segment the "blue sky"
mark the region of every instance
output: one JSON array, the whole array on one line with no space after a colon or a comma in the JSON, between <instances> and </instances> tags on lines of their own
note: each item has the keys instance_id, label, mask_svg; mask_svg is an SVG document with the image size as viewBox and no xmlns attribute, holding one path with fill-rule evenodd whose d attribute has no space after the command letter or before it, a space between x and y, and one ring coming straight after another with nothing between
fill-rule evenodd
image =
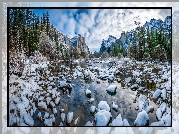
<instances>
[{"instance_id":1,"label":"blue sky","mask_svg":"<svg viewBox=\"0 0 179 134\"><path fill-rule=\"evenodd\" d=\"M150 10L140 9L141 10L133 9L82 9L84 10L78 9L43 9L35 10L36 14L40 16L47 11L48 11L50 19L51 24L53 24L57 29L58 30L65 35L66 35L71 38L75 36L76 34L80 34L85 37L86 41L86 43L91 51L93 52L95 51L99 51L101 43L103 39L107 39L109 35L112 35L118 38L120 37L122 31L129 31L135 28L136 26L134 23L134 21L142 22L141 23L142 26L146 21L150 21L152 18L164 20L166 16L170 15L172 11L168 10L162 10L152 9ZM46 5L43 6L56 6L54 7L61 6L69 6L69 4L61 2L60 4L50 3L46 4L46 3L34 4L31 3L31 6L41 6L44 4ZM75 3L71 3L71 6L89 6L89 5L88 3L77 3L73 2ZM93 6L102 6L102 4L100 3L91 3L93 4L89 4Z\"/></svg>"}]
</instances>

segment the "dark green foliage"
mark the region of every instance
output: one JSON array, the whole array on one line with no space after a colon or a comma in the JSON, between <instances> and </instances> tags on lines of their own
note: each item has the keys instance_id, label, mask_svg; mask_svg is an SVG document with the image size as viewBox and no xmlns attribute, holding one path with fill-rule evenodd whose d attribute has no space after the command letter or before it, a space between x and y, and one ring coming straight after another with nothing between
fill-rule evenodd
<instances>
[{"instance_id":1,"label":"dark green foliage","mask_svg":"<svg viewBox=\"0 0 179 134\"><path fill-rule=\"evenodd\" d=\"M45 12L42 17L36 16L36 14L32 11L28 9L10 9L9 14L9 46L10 50L20 50L21 52L22 48L26 53L27 56L30 56L32 53L33 52L39 48L39 40L42 33L43 31L48 36L51 41L55 42L56 46L56 50L57 54L62 53L62 57L65 57L63 56L68 55L63 50L63 44L59 45L58 37L58 33L57 30L55 30L54 26L50 24L48 11L45 15ZM42 54L46 55L46 44L42 43L44 44L41 44L43 48ZM53 54L48 54L51 55Z\"/></svg>"},{"instance_id":2,"label":"dark green foliage","mask_svg":"<svg viewBox=\"0 0 179 134\"><path fill-rule=\"evenodd\" d=\"M12 9L10 10L9 19L9 47L11 50L16 49L20 50L24 49L27 55L29 56L33 51L37 50L38 46L39 38L40 34L39 23L39 17L36 16L34 12L33 12L28 9Z\"/></svg>"},{"instance_id":3,"label":"dark green foliage","mask_svg":"<svg viewBox=\"0 0 179 134\"><path fill-rule=\"evenodd\" d=\"M165 33L163 28L161 27L158 29L157 30L153 28L149 29L149 28L145 30L144 27L137 27L133 35L132 42L132 44L129 44L128 47L129 50L127 51L130 51L130 56L135 59L140 61L144 59L149 60L167 61L171 61L171 33L167 34Z\"/></svg>"}]
</instances>

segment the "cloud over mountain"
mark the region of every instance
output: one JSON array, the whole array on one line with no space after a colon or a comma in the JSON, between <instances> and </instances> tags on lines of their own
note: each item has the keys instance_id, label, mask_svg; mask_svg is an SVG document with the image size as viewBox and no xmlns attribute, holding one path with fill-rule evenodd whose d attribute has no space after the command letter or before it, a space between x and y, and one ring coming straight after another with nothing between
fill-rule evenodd
<instances>
[{"instance_id":1,"label":"cloud over mountain","mask_svg":"<svg viewBox=\"0 0 179 134\"><path fill-rule=\"evenodd\" d=\"M48 10L50 16L50 20L53 25L61 32L71 38L75 36L76 34L80 34L85 37L87 45L89 46L89 50L92 51L98 51L100 47L102 39L107 39L109 35L112 35L118 38L119 38L122 31L129 31L137 27L136 26L134 22L135 21L140 22L141 25L145 24L146 21L148 21L153 18L158 19L164 20L166 16L171 14L171 11L167 9L50 9L52 10ZM100 3L96 4L100 6ZM35 11L38 13L37 9Z\"/></svg>"}]
</instances>

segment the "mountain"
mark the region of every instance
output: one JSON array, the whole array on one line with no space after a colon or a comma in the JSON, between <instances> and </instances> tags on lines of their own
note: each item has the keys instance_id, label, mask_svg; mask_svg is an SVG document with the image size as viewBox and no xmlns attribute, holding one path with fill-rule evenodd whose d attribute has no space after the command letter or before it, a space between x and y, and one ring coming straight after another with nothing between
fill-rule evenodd
<instances>
[{"instance_id":1,"label":"mountain","mask_svg":"<svg viewBox=\"0 0 179 134\"><path fill-rule=\"evenodd\" d=\"M106 51L109 53L111 49L112 46L116 43L117 39L117 38L111 35L110 34L107 40L105 40L103 39L100 50L100 53L102 53Z\"/></svg>"},{"instance_id":2,"label":"mountain","mask_svg":"<svg viewBox=\"0 0 179 134\"><path fill-rule=\"evenodd\" d=\"M121 48L127 49L128 45L133 43L131 42L133 41L132 39L134 35L134 32L137 30L135 29L134 29L129 32L125 32L125 31L122 32L120 37L118 38L111 35L110 34L107 40L105 40L103 39L100 49L100 53L106 52L106 50L109 54L111 52L112 48L114 45L115 44L119 45L120 49ZM149 29L154 29L152 30L157 31L161 28L165 29L164 30L164 34L169 34L170 31L171 33L171 16L167 16L164 21L160 20L152 19L148 22L146 22L143 26L145 31L147 31ZM138 40L137 43L138 45Z\"/></svg>"},{"instance_id":3,"label":"mountain","mask_svg":"<svg viewBox=\"0 0 179 134\"><path fill-rule=\"evenodd\" d=\"M41 36L39 40L39 46L38 48L40 52L44 52L47 58L53 58L62 57L62 59L65 55L67 57L73 54L73 55L77 55L74 57L79 58L79 56L81 56L85 58L88 57L88 53L89 49L85 42L85 38L83 37L79 34L76 36L70 39L67 35L65 35L60 32L55 28L54 27L49 30L55 31L55 32L57 36L57 42L55 42L55 38L50 39L45 32L42 32Z\"/></svg>"},{"instance_id":4,"label":"mountain","mask_svg":"<svg viewBox=\"0 0 179 134\"><path fill-rule=\"evenodd\" d=\"M79 34L77 35L71 39L70 40L70 44L73 48L74 49L80 54L84 53L82 54L87 55L88 55L89 49L85 42L85 37L83 37Z\"/></svg>"}]
</instances>

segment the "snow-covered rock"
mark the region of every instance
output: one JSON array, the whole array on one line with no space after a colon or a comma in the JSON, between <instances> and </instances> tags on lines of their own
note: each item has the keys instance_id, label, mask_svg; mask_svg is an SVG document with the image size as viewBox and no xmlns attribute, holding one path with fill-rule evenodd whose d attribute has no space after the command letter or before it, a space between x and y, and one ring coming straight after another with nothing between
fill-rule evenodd
<instances>
[{"instance_id":1,"label":"snow-covered rock","mask_svg":"<svg viewBox=\"0 0 179 134\"><path fill-rule=\"evenodd\" d=\"M48 118L50 119L45 119L44 122L45 125L48 126L52 126L53 120L53 118Z\"/></svg>"},{"instance_id":2,"label":"snow-covered rock","mask_svg":"<svg viewBox=\"0 0 179 134\"><path fill-rule=\"evenodd\" d=\"M117 81L118 83L122 81L121 80L120 78L117 78Z\"/></svg>"},{"instance_id":3,"label":"snow-covered rock","mask_svg":"<svg viewBox=\"0 0 179 134\"><path fill-rule=\"evenodd\" d=\"M74 125L77 125L78 121L79 118L78 118L74 121Z\"/></svg>"},{"instance_id":4,"label":"snow-covered rock","mask_svg":"<svg viewBox=\"0 0 179 134\"><path fill-rule=\"evenodd\" d=\"M157 99L161 94L162 93L160 89L157 89L154 93L152 97L153 99Z\"/></svg>"},{"instance_id":5,"label":"snow-covered rock","mask_svg":"<svg viewBox=\"0 0 179 134\"><path fill-rule=\"evenodd\" d=\"M100 101L98 105L98 110L103 110L110 111L110 108L106 101Z\"/></svg>"},{"instance_id":6,"label":"snow-covered rock","mask_svg":"<svg viewBox=\"0 0 179 134\"><path fill-rule=\"evenodd\" d=\"M111 93L115 93L117 88L117 86L115 85L110 85L107 89L106 88L107 92Z\"/></svg>"},{"instance_id":7,"label":"snow-covered rock","mask_svg":"<svg viewBox=\"0 0 179 134\"><path fill-rule=\"evenodd\" d=\"M23 116L25 123L29 125L29 126L33 126L34 125L34 121L32 117L31 118L30 114L25 113Z\"/></svg>"},{"instance_id":8,"label":"snow-covered rock","mask_svg":"<svg viewBox=\"0 0 179 134\"><path fill-rule=\"evenodd\" d=\"M125 78L125 82L128 83L130 83L132 81L131 77L127 77L129 78Z\"/></svg>"},{"instance_id":9,"label":"snow-covered rock","mask_svg":"<svg viewBox=\"0 0 179 134\"><path fill-rule=\"evenodd\" d=\"M47 109L47 107L46 102L39 102L38 105L39 108L42 109Z\"/></svg>"},{"instance_id":10,"label":"snow-covered rock","mask_svg":"<svg viewBox=\"0 0 179 134\"><path fill-rule=\"evenodd\" d=\"M95 106L91 106L90 108L90 112L93 113L96 111L96 107Z\"/></svg>"},{"instance_id":11,"label":"snow-covered rock","mask_svg":"<svg viewBox=\"0 0 179 134\"><path fill-rule=\"evenodd\" d=\"M55 99L55 103L56 105L59 104L60 100L60 97L58 97Z\"/></svg>"},{"instance_id":12,"label":"snow-covered rock","mask_svg":"<svg viewBox=\"0 0 179 134\"><path fill-rule=\"evenodd\" d=\"M156 111L156 116L159 121L160 121L165 112L166 112L167 108L167 104L164 102L163 102Z\"/></svg>"},{"instance_id":13,"label":"snow-covered rock","mask_svg":"<svg viewBox=\"0 0 179 134\"><path fill-rule=\"evenodd\" d=\"M95 114L95 118L94 119L96 123L96 126L107 126L111 117L111 113L109 111L103 110L101 110Z\"/></svg>"},{"instance_id":14,"label":"snow-covered rock","mask_svg":"<svg viewBox=\"0 0 179 134\"><path fill-rule=\"evenodd\" d=\"M134 125L139 126L146 126L148 124L149 120L148 114L147 114L145 110L144 110L140 112L139 112L135 121L134 120Z\"/></svg>"},{"instance_id":15,"label":"snow-covered rock","mask_svg":"<svg viewBox=\"0 0 179 134\"><path fill-rule=\"evenodd\" d=\"M86 134L95 134L94 130L93 130L89 128L85 133Z\"/></svg>"},{"instance_id":16,"label":"snow-covered rock","mask_svg":"<svg viewBox=\"0 0 179 134\"><path fill-rule=\"evenodd\" d=\"M61 118L63 123L65 120L65 113L61 113Z\"/></svg>"},{"instance_id":17,"label":"snow-covered rock","mask_svg":"<svg viewBox=\"0 0 179 134\"><path fill-rule=\"evenodd\" d=\"M69 112L67 115L67 122L70 124L72 122L73 118L73 112Z\"/></svg>"},{"instance_id":18,"label":"snow-covered rock","mask_svg":"<svg viewBox=\"0 0 179 134\"><path fill-rule=\"evenodd\" d=\"M66 81L59 81L59 85L60 87L64 87L68 85L67 84Z\"/></svg>"},{"instance_id":19,"label":"snow-covered rock","mask_svg":"<svg viewBox=\"0 0 179 134\"><path fill-rule=\"evenodd\" d=\"M123 123L122 118L120 113L116 118L116 119L113 120L111 124L110 122L110 126L123 126Z\"/></svg>"},{"instance_id":20,"label":"snow-covered rock","mask_svg":"<svg viewBox=\"0 0 179 134\"><path fill-rule=\"evenodd\" d=\"M55 103L52 101L51 100L50 105L53 109L55 107Z\"/></svg>"},{"instance_id":21,"label":"snow-covered rock","mask_svg":"<svg viewBox=\"0 0 179 134\"><path fill-rule=\"evenodd\" d=\"M85 93L87 97L88 96L91 96L91 92L88 88Z\"/></svg>"},{"instance_id":22,"label":"snow-covered rock","mask_svg":"<svg viewBox=\"0 0 179 134\"><path fill-rule=\"evenodd\" d=\"M112 109L116 110L117 112L118 108L118 105L115 104L113 100L112 102Z\"/></svg>"},{"instance_id":23,"label":"snow-covered rock","mask_svg":"<svg viewBox=\"0 0 179 134\"><path fill-rule=\"evenodd\" d=\"M130 87L132 91L133 89L134 91L138 89L138 84L134 84Z\"/></svg>"},{"instance_id":24,"label":"snow-covered rock","mask_svg":"<svg viewBox=\"0 0 179 134\"><path fill-rule=\"evenodd\" d=\"M151 113L154 109L154 107L152 106L147 105L149 104L149 102L146 96L141 94L138 99L137 101L138 101L139 112L142 112L140 111L145 110L148 114L151 110Z\"/></svg>"},{"instance_id":25,"label":"snow-covered rock","mask_svg":"<svg viewBox=\"0 0 179 134\"><path fill-rule=\"evenodd\" d=\"M87 101L91 104L94 102L94 98L91 98Z\"/></svg>"},{"instance_id":26,"label":"snow-covered rock","mask_svg":"<svg viewBox=\"0 0 179 134\"><path fill-rule=\"evenodd\" d=\"M44 119L48 118L49 117L49 113L47 112L45 112Z\"/></svg>"},{"instance_id":27,"label":"snow-covered rock","mask_svg":"<svg viewBox=\"0 0 179 134\"><path fill-rule=\"evenodd\" d=\"M53 108L53 113L56 114L57 113L57 109L55 108Z\"/></svg>"},{"instance_id":28,"label":"snow-covered rock","mask_svg":"<svg viewBox=\"0 0 179 134\"><path fill-rule=\"evenodd\" d=\"M47 97L46 100L48 106L49 104L52 99L51 97Z\"/></svg>"},{"instance_id":29,"label":"snow-covered rock","mask_svg":"<svg viewBox=\"0 0 179 134\"><path fill-rule=\"evenodd\" d=\"M86 126L93 126L93 122L88 121L85 125Z\"/></svg>"}]
</instances>

